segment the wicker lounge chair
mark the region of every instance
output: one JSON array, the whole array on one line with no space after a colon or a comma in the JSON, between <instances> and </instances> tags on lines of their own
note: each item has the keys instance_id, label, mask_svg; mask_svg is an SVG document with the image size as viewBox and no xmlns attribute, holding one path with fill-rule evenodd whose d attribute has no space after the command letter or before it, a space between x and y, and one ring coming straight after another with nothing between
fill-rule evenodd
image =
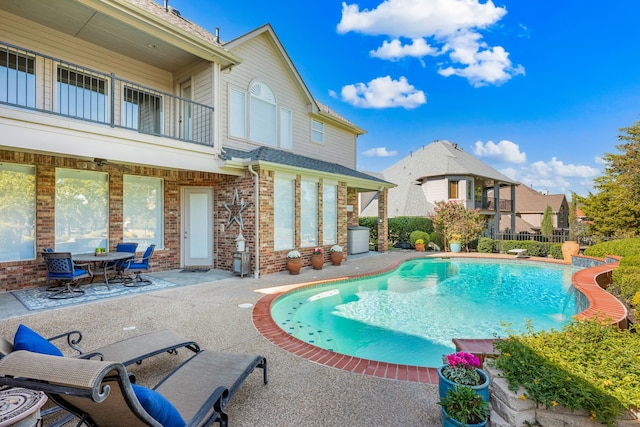
<instances>
[{"instance_id":1,"label":"wicker lounge chair","mask_svg":"<svg viewBox=\"0 0 640 427\"><path fill-rule=\"evenodd\" d=\"M53 401L76 415L89 426L136 426L140 425L161 426L157 415L148 413L138 398L139 394L130 383L124 364L117 363L59 357L22 351L16 351L0 360L0 384L44 391ZM263 367L264 382L267 382L266 360L262 356L238 355L205 351L196 354L170 373L154 388L178 413L188 426L209 425L216 422L225 427L228 421L224 408L238 387L255 367Z\"/></svg>"}]
</instances>

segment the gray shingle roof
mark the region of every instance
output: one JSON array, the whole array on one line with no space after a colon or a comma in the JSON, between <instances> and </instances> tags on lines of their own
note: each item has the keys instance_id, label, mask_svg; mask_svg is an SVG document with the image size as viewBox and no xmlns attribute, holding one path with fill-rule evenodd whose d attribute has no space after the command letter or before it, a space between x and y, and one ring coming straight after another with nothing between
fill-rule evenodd
<instances>
[{"instance_id":1,"label":"gray shingle roof","mask_svg":"<svg viewBox=\"0 0 640 427\"><path fill-rule=\"evenodd\" d=\"M225 147L220 157L225 160L231 160L232 158L247 159L253 162L258 162L263 161L283 165L301 168L327 173L347 176L377 182L387 185L394 185L382 179L341 165L312 158L269 147L260 147L250 151L246 151Z\"/></svg>"}]
</instances>

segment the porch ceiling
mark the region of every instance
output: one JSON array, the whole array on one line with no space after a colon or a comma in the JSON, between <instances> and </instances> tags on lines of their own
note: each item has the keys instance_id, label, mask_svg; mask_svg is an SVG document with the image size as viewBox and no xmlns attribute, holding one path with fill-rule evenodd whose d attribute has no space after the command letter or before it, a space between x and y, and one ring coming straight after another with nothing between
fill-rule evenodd
<instances>
[{"instance_id":1,"label":"porch ceiling","mask_svg":"<svg viewBox=\"0 0 640 427\"><path fill-rule=\"evenodd\" d=\"M185 31L176 30L161 19L134 7L126 2L96 2L92 0L57 0L44 2L40 0L1 0L0 9L82 40L131 57L167 71L173 72L202 59L221 62L223 66L230 62L222 49Z\"/></svg>"}]
</instances>

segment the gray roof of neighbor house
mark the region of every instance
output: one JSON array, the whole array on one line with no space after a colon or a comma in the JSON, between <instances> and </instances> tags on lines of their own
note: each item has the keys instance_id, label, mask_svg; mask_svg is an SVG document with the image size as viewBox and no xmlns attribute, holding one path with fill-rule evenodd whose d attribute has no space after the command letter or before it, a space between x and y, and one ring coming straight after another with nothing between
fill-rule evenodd
<instances>
[{"instance_id":1,"label":"gray roof of neighbor house","mask_svg":"<svg viewBox=\"0 0 640 427\"><path fill-rule=\"evenodd\" d=\"M220 157L225 160L240 159L258 163L263 162L270 163L298 168L307 169L330 174L341 175L379 183L386 187L395 185L382 179L341 165L320 160L269 147L260 147L250 151L246 151L225 147Z\"/></svg>"},{"instance_id":2,"label":"gray roof of neighbor house","mask_svg":"<svg viewBox=\"0 0 640 427\"><path fill-rule=\"evenodd\" d=\"M518 184L516 182L465 151L456 144L445 140L436 141L413 152L408 156L383 171L384 178L393 180L394 175L404 174L410 170L414 180L419 180L423 178L456 175L476 176L481 178L490 179L510 184Z\"/></svg>"}]
</instances>

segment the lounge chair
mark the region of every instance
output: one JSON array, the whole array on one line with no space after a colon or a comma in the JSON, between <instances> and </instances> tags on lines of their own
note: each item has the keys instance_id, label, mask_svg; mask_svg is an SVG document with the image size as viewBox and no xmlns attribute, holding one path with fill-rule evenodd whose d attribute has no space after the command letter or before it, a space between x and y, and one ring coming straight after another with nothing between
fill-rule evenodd
<instances>
[{"instance_id":1,"label":"lounge chair","mask_svg":"<svg viewBox=\"0 0 640 427\"><path fill-rule=\"evenodd\" d=\"M159 406L175 420L175 410L188 426L209 425L216 422L225 427L229 421L224 409L233 393L255 367L263 367L264 382L267 382L266 359L260 356L240 355L212 352L204 350L187 360L163 379L154 389L159 396L140 386L132 386L124 365L120 363L74 359L21 351L16 351L0 360L0 385L5 385L43 391L57 404L73 413L89 426L136 426L140 425L163 426L174 425L167 420L163 421L151 408ZM152 394L153 405L145 405L141 394Z\"/></svg>"},{"instance_id":2,"label":"lounge chair","mask_svg":"<svg viewBox=\"0 0 640 427\"><path fill-rule=\"evenodd\" d=\"M182 337L173 331L165 329L128 338L87 352L79 346L82 339L81 331L71 331L45 339L61 353L62 353L52 342L66 338L67 345L77 353L74 358L95 359L119 362L127 366L136 363L140 364L143 360L165 352L176 353L179 348L186 348L196 353L201 350L196 342ZM16 333L22 332L26 334L25 340L31 340L26 346L21 346L20 349L37 351L37 347L45 344L40 341L44 339L22 324ZM0 359L14 350L14 344L0 337ZM34 348L27 348L32 344Z\"/></svg>"}]
</instances>

